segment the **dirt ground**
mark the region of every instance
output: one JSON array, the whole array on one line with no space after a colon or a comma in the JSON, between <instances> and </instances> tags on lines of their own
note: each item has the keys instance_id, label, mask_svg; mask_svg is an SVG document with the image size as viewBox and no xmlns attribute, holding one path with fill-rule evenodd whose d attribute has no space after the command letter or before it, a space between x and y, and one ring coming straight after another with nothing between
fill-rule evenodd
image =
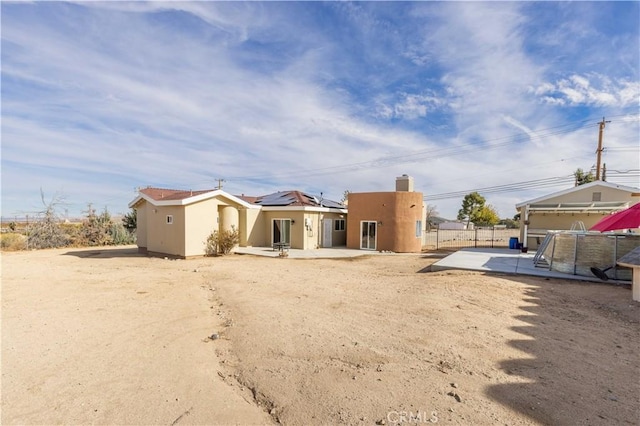
<instances>
[{"instance_id":1,"label":"dirt ground","mask_svg":"<svg viewBox=\"0 0 640 426\"><path fill-rule=\"evenodd\" d=\"M640 423L640 303L632 301L629 287L531 277L464 272L430 273L427 268L436 258L419 255L370 256L353 259L276 259L237 255L190 260L172 260L139 256L133 248L114 248L2 253L2 424L285 424L289 425L368 424L636 424Z\"/></svg>"}]
</instances>

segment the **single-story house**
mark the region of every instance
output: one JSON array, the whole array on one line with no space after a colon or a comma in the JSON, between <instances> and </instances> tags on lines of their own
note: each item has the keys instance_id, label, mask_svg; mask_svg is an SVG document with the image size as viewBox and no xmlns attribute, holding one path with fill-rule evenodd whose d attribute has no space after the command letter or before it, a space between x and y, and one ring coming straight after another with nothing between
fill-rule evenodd
<instances>
[{"instance_id":1,"label":"single-story house","mask_svg":"<svg viewBox=\"0 0 640 426\"><path fill-rule=\"evenodd\" d=\"M158 255L186 258L205 255L205 240L214 230L223 231L235 228L239 231L240 246L273 247L274 243L286 243L292 248L307 249L321 247L344 246L346 242L346 207L340 203L323 199L298 191L285 191L258 197L234 196L220 189L193 191L164 189L147 187L139 190L137 197L128 204L137 211L137 242L140 252Z\"/></svg>"},{"instance_id":2,"label":"single-story house","mask_svg":"<svg viewBox=\"0 0 640 426\"><path fill-rule=\"evenodd\" d=\"M583 225L587 230L596 223L604 216L629 207L640 201L640 189L602 181L595 181L517 204L516 208L520 215L520 240L524 247L536 249L550 230L581 230Z\"/></svg>"},{"instance_id":3,"label":"single-story house","mask_svg":"<svg viewBox=\"0 0 640 426\"><path fill-rule=\"evenodd\" d=\"M470 222L468 223L460 221L446 221L439 224L437 228L440 230L473 230L475 227L474 223Z\"/></svg>"},{"instance_id":4,"label":"single-story house","mask_svg":"<svg viewBox=\"0 0 640 426\"><path fill-rule=\"evenodd\" d=\"M349 213L347 217L347 248L399 252L421 252L422 246L422 235L424 231L425 206L422 193L413 191L413 178L404 175L396 179L396 192L386 192L348 193L348 199Z\"/></svg>"}]
</instances>

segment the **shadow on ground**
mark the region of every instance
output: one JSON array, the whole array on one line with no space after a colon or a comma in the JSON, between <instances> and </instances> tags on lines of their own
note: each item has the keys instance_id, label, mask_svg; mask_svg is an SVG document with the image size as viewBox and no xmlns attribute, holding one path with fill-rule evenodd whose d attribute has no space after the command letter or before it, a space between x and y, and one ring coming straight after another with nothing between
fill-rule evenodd
<instances>
[{"instance_id":1,"label":"shadow on ground","mask_svg":"<svg viewBox=\"0 0 640 426\"><path fill-rule=\"evenodd\" d=\"M88 250L74 250L64 253L64 255L73 256L80 258L93 258L102 259L131 257L146 257L146 255L138 253L137 247L117 248L118 249L108 248L101 249L96 247Z\"/></svg>"},{"instance_id":2,"label":"shadow on ground","mask_svg":"<svg viewBox=\"0 0 640 426\"><path fill-rule=\"evenodd\" d=\"M553 279L529 289L521 307L521 314L514 317L523 323L510 328L522 337L508 341L509 345L523 352L520 358L502 360L497 367L512 378L509 383L490 385L485 391L490 398L543 424L635 424L640 418L640 383L637 379L640 368L640 331L640 304L631 300L631 292L625 287L583 283L577 283ZM585 296L578 298L571 290L578 287ZM521 282L527 282L527 278L513 278Z\"/></svg>"}]
</instances>

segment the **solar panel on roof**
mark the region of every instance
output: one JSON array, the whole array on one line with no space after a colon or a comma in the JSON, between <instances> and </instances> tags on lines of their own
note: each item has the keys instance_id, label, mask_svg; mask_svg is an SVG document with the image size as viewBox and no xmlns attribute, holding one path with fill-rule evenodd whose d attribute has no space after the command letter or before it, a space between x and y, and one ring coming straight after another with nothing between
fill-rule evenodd
<instances>
[{"instance_id":1,"label":"solar panel on roof","mask_svg":"<svg viewBox=\"0 0 640 426\"><path fill-rule=\"evenodd\" d=\"M265 206L288 206L296 203L304 205L311 205L342 209L346 207L341 203L325 199L321 201L315 196L311 194L292 191L281 192L283 191L262 196L256 199L255 203Z\"/></svg>"},{"instance_id":2,"label":"solar panel on roof","mask_svg":"<svg viewBox=\"0 0 640 426\"><path fill-rule=\"evenodd\" d=\"M345 206L341 203L326 199L322 201L322 205L325 207L334 208L338 208L342 209L347 207Z\"/></svg>"},{"instance_id":3,"label":"solar panel on roof","mask_svg":"<svg viewBox=\"0 0 640 426\"><path fill-rule=\"evenodd\" d=\"M279 192L270 194L260 197L255 203L266 206L285 206L290 204L295 201L295 197L293 197L290 193L286 192Z\"/></svg>"}]
</instances>

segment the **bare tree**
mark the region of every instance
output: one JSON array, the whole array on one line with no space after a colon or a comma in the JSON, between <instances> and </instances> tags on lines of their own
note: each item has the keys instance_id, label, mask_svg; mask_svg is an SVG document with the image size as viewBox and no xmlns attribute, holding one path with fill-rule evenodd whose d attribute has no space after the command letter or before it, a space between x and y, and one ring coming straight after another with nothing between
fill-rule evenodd
<instances>
[{"instance_id":1,"label":"bare tree","mask_svg":"<svg viewBox=\"0 0 640 426\"><path fill-rule=\"evenodd\" d=\"M41 188L41 199L45 209L37 213L36 220L30 228L28 234L28 247L38 249L53 248L66 246L69 242L69 239L60 226L61 221L56 210L64 202L64 197L57 193L53 196L51 200L46 202L43 190Z\"/></svg>"},{"instance_id":2,"label":"bare tree","mask_svg":"<svg viewBox=\"0 0 640 426\"><path fill-rule=\"evenodd\" d=\"M426 205L426 228L427 232L431 230L431 227L436 225L434 222L434 218L439 215L439 213L436 205Z\"/></svg>"}]
</instances>

